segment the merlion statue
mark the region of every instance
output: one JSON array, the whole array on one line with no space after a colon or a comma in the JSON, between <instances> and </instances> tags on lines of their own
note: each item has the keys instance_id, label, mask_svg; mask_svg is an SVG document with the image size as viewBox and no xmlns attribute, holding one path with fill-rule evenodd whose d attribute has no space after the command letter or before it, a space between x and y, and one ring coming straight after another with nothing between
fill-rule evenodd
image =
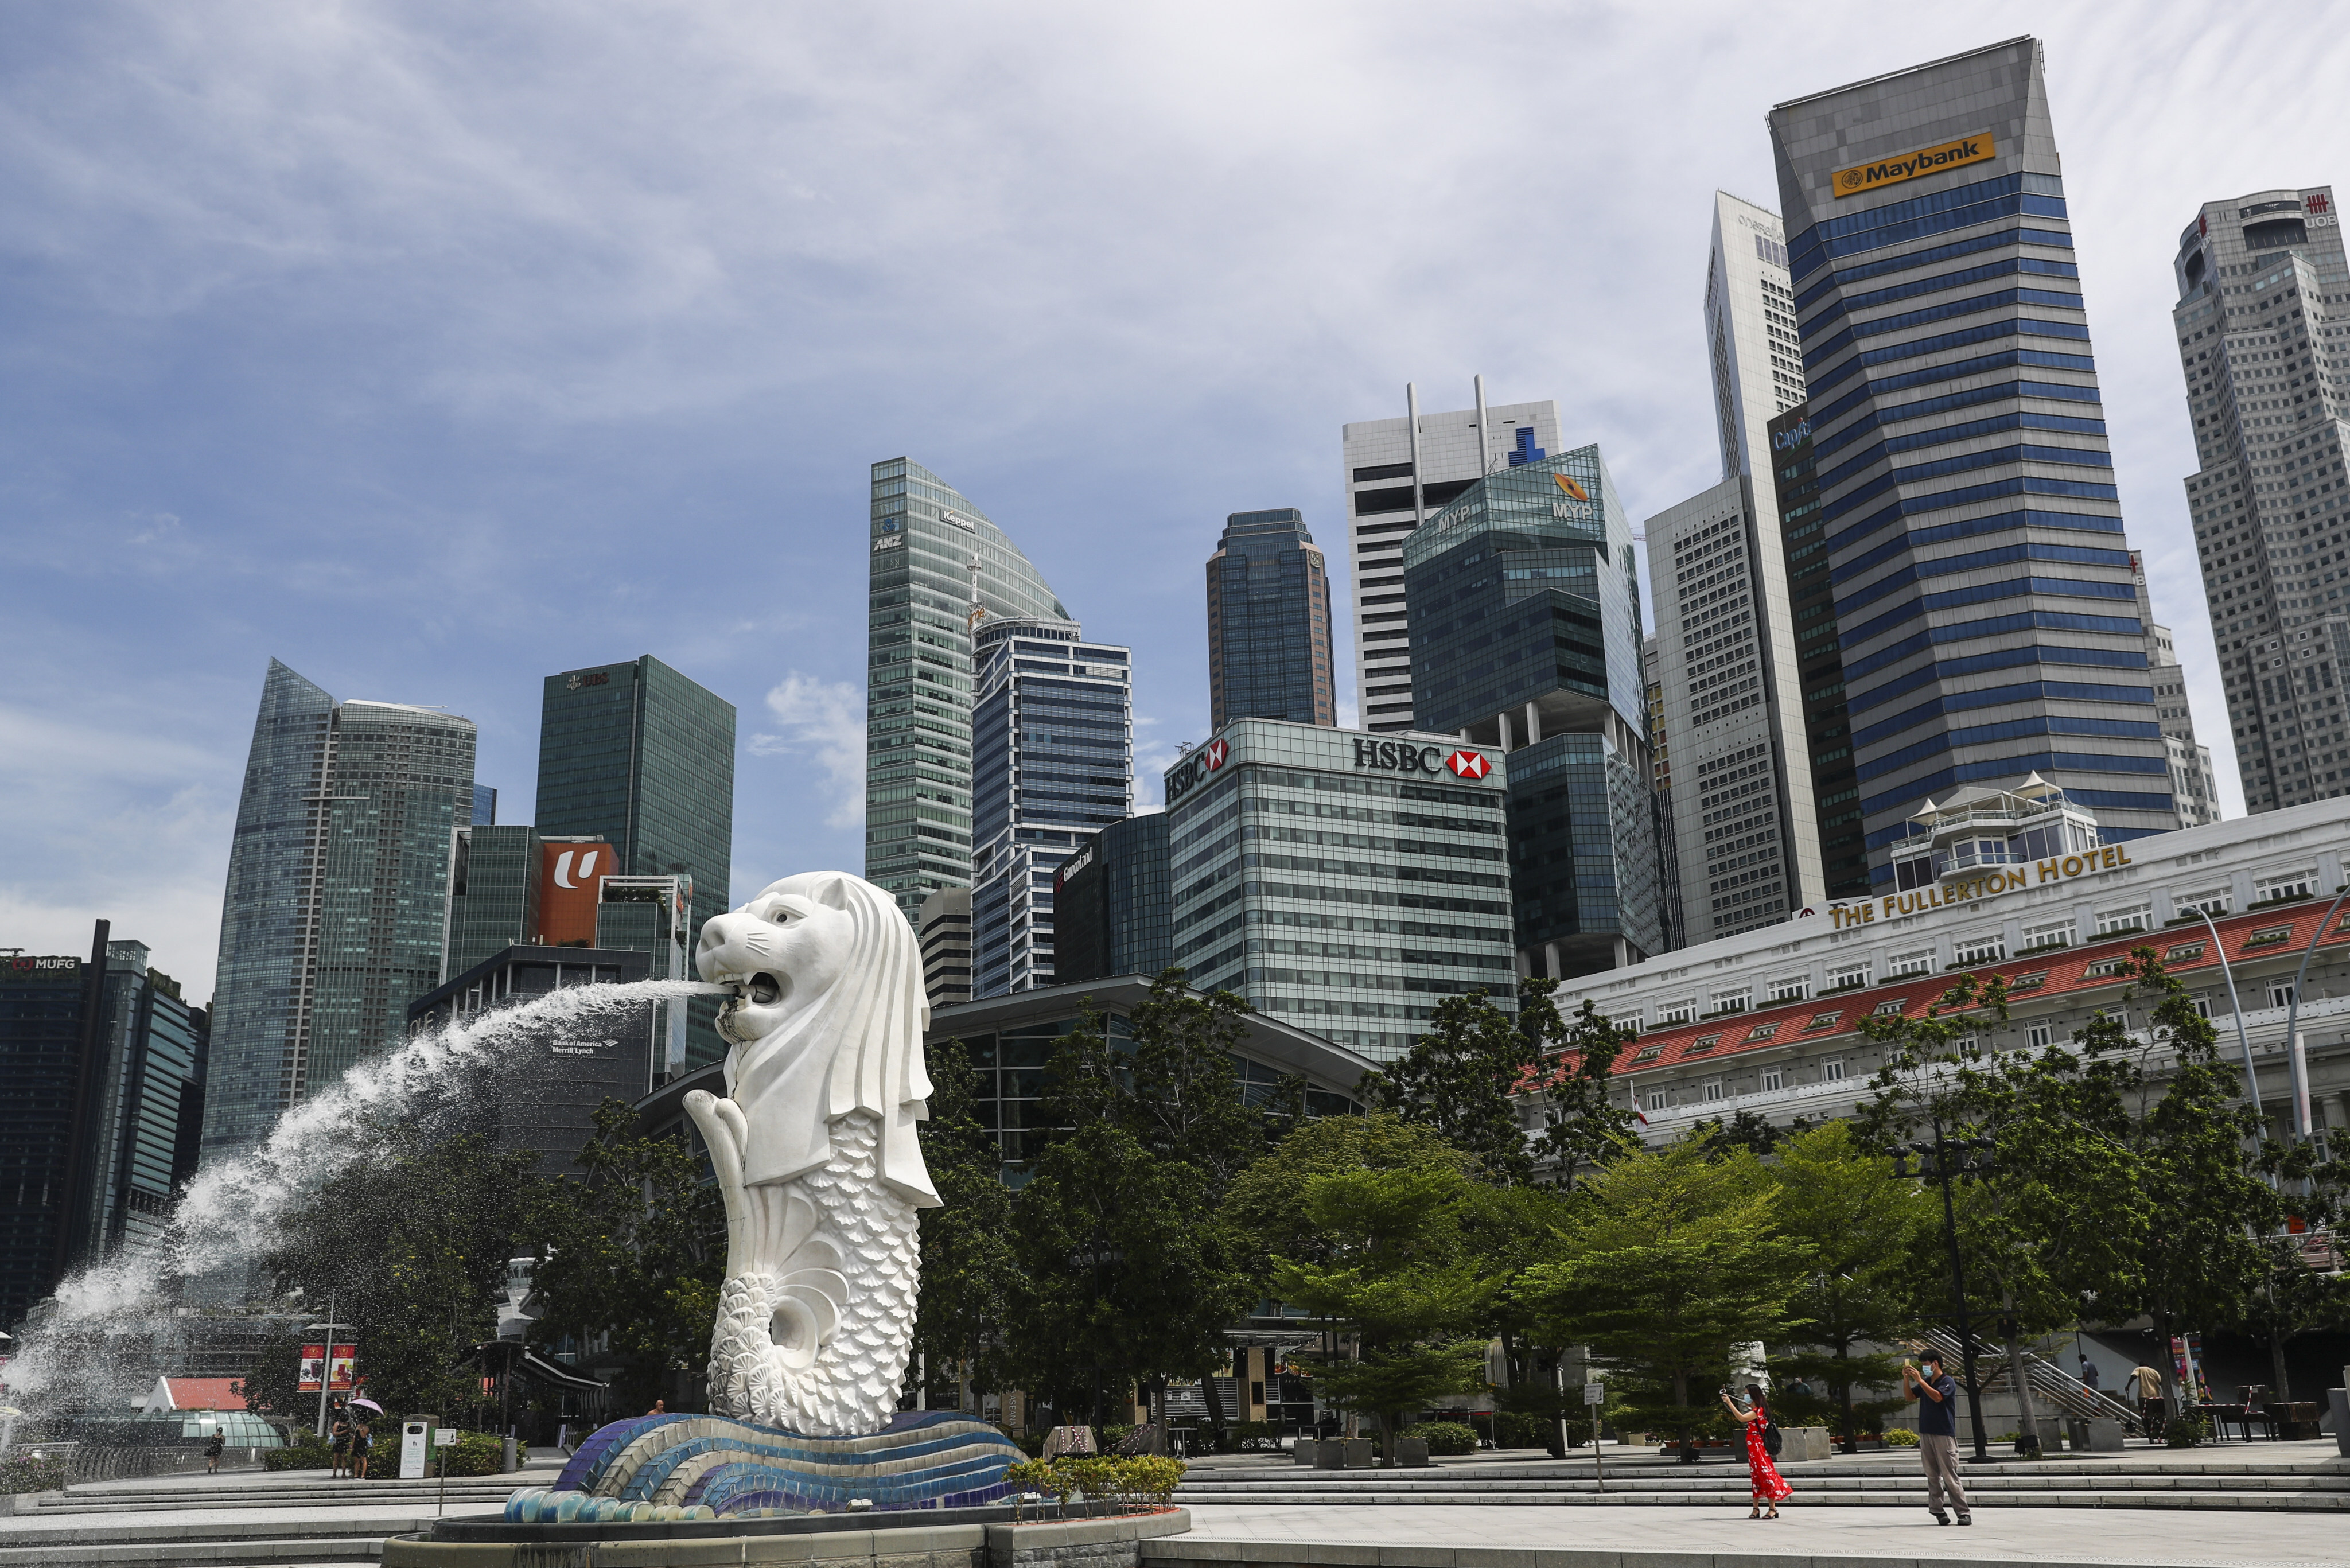
<instances>
[{"instance_id":1,"label":"merlion statue","mask_svg":"<svg viewBox=\"0 0 2350 1568\"><path fill-rule=\"evenodd\" d=\"M816 871L786 877L702 927L696 961L702 978L733 990L716 1023L732 1046L724 1064L725 1098L695 1090L685 1102L710 1148L728 1220L728 1259L707 1372L712 1412L827 1438L877 1433L891 1420L909 1355L919 1274L917 1210L941 1203L925 1168L915 1125L928 1115L922 1039L929 1014L917 945L907 919L880 889L850 874Z\"/></svg>"}]
</instances>

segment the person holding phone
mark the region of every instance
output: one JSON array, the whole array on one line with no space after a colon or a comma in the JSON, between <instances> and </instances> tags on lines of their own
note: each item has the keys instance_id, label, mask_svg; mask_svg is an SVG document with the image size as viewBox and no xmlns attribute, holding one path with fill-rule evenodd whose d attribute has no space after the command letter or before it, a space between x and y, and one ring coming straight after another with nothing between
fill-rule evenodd
<instances>
[{"instance_id":1,"label":"person holding phone","mask_svg":"<svg viewBox=\"0 0 2350 1568\"><path fill-rule=\"evenodd\" d=\"M1955 1435L1956 1383L1945 1371L1940 1353L1929 1351L1923 1356L1926 1372L1905 1359L1901 1368L1901 1394L1906 1400L1914 1387L1920 1406L1917 1425L1920 1462L1927 1479L1928 1506L1939 1526L1950 1523L1945 1512L1945 1491L1959 1525L1971 1525L1970 1508L1960 1476Z\"/></svg>"},{"instance_id":2,"label":"person holding phone","mask_svg":"<svg viewBox=\"0 0 2350 1568\"><path fill-rule=\"evenodd\" d=\"M1720 1391L1721 1399L1732 1417L1743 1425L1752 1501L1749 1518L1775 1520L1780 1517L1778 1503L1792 1494L1792 1488L1775 1469L1763 1437L1770 1423L1760 1386L1748 1385L1746 1402L1740 1402L1726 1384ZM1767 1503L1770 1511L1762 1511Z\"/></svg>"}]
</instances>

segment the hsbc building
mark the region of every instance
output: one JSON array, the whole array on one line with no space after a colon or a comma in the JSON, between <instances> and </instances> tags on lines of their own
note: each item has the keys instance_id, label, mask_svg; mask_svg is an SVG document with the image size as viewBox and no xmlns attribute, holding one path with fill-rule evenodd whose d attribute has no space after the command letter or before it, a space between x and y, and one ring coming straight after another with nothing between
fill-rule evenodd
<instances>
[{"instance_id":1,"label":"hsbc building","mask_svg":"<svg viewBox=\"0 0 2350 1568\"><path fill-rule=\"evenodd\" d=\"M1261 1012L1383 1062L1401 1055L1425 1029L1444 996L1485 990L1505 1009L1514 1010L1515 971L1507 831L1507 781L1501 750L1430 733L1378 734L1271 720L1235 720L1166 771L1174 956L1199 989L1238 992Z\"/></svg>"}]
</instances>

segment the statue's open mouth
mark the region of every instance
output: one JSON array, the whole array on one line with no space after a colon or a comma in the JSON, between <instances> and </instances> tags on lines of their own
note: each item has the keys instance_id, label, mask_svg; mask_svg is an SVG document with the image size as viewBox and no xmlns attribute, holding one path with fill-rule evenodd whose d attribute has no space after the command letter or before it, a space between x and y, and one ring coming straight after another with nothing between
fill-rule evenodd
<instances>
[{"instance_id":1,"label":"statue's open mouth","mask_svg":"<svg viewBox=\"0 0 2350 1568\"><path fill-rule=\"evenodd\" d=\"M774 1004L782 996L783 987L775 976L764 971L753 974L748 982L746 990L749 1000L754 1003L763 1006Z\"/></svg>"}]
</instances>

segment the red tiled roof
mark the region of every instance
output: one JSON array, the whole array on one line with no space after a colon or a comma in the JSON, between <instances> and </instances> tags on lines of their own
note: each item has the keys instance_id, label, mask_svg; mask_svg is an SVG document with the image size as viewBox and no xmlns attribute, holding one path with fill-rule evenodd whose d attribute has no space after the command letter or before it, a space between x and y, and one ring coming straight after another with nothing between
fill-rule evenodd
<instances>
[{"instance_id":1,"label":"red tiled roof","mask_svg":"<svg viewBox=\"0 0 2350 1568\"><path fill-rule=\"evenodd\" d=\"M231 1390L242 1379L175 1377L167 1379L175 1407L184 1410L247 1410L249 1407L244 1399Z\"/></svg>"},{"instance_id":2,"label":"red tiled roof","mask_svg":"<svg viewBox=\"0 0 2350 1568\"><path fill-rule=\"evenodd\" d=\"M2152 946L2168 971L2185 976L2218 969L2208 928L2199 921L2109 938L2036 955L2012 956L2001 962L1946 972L1912 975L1898 981L1640 1033L1613 1066L1616 1075L1676 1066L1692 1059L1713 1061L1800 1040L1825 1040L1857 1034L1859 1021L1891 1001L1908 1016L1920 1016L1965 973L2006 979L2012 1002L2028 1003L2062 993L2126 988L2127 978L2088 974L2088 970L2141 946ZM2215 919L2230 959L2301 950L2328 903L2312 899ZM2320 944L2324 949L2350 944L2350 904ZM2282 929L2285 935L2248 948L2251 938ZM1711 1035L1718 1044L1699 1044Z\"/></svg>"}]
</instances>

